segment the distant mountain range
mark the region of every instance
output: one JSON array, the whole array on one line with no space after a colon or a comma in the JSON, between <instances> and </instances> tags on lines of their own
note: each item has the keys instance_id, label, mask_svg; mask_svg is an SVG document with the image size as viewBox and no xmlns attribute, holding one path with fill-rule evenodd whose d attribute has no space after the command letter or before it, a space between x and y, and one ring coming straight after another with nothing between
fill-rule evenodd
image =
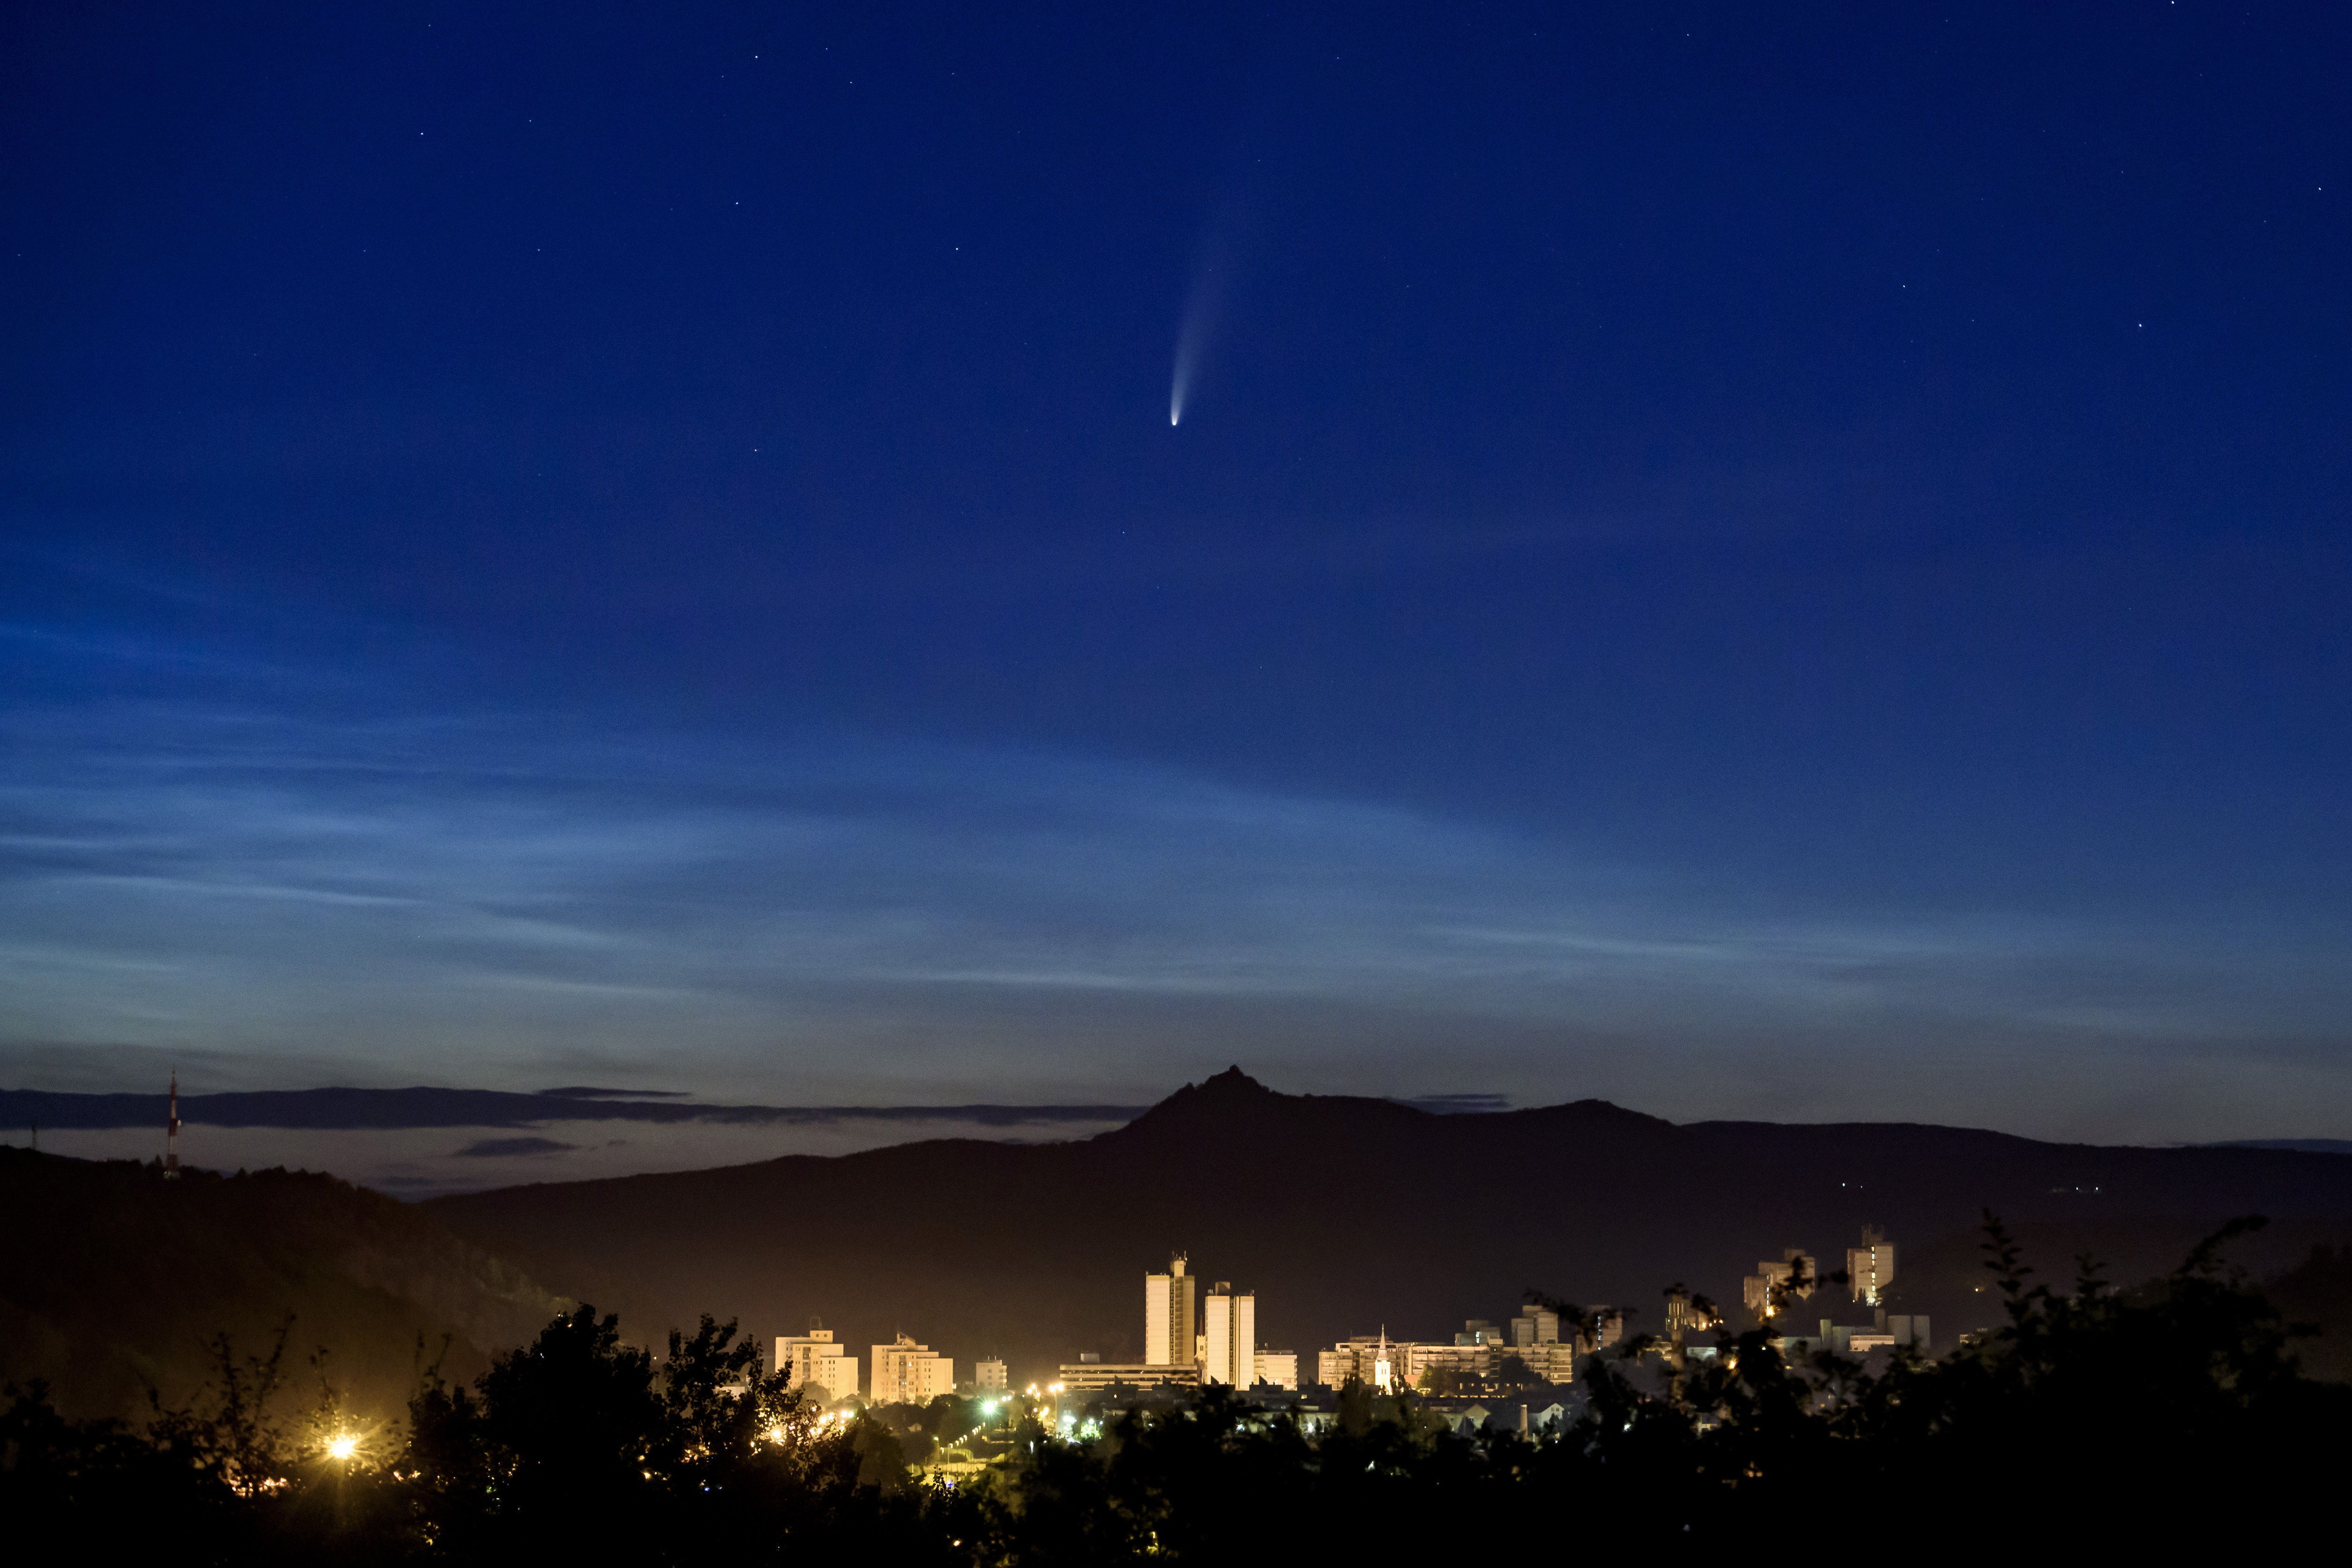
<instances>
[{"instance_id":1,"label":"distant mountain range","mask_svg":"<svg viewBox=\"0 0 2352 1568\"><path fill-rule=\"evenodd\" d=\"M1024 1105L775 1106L697 1103L673 1092L575 1086L522 1092L421 1087L393 1089L347 1088L183 1094L180 1113L187 1123L216 1126L345 1131L467 1127L528 1129L556 1122L607 1121L670 1124L701 1121L756 1124L814 1124L866 1122L956 1122L986 1126L1125 1120L1143 1108L1130 1105ZM88 1093L0 1089L0 1127L96 1130L163 1126L168 1099L164 1093Z\"/></svg>"},{"instance_id":2,"label":"distant mountain range","mask_svg":"<svg viewBox=\"0 0 2352 1568\"><path fill-rule=\"evenodd\" d=\"M1982 1211L2001 1214L2047 1278L2063 1285L2086 1250L2123 1284L2163 1271L2227 1217L2263 1212L2274 1223L2239 1255L2294 1315L2345 1331L2307 1348L2315 1365L2352 1376L2352 1159L2336 1153L2244 1146L2160 1149L2061 1145L1964 1129L1908 1125L1675 1124L1594 1100L1525 1111L1444 1113L1388 1101L1277 1094L1234 1070L1179 1092L1117 1130L1071 1143L935 1141L688 1173L516 1187L407 1205L325 1176L270 1171L163 1182L153 1164L80 1161L0 1147L0 1380L48 1377L69 1410L136 1414L150 1385L182 1399L205 1375L202 1340L217 1329L256 1352L290 1312L296 1361L319 1344L363 1406L394 1412L412 1385L418 1344L455 1336L449 1370L462 1379L531 1334L564 1297L595 1301L646 1343L708 1310L763 1338L824 1319L861 1355L901 1328L969 1364L1002 1353L1027 1382L1085 1350L1120 1359L1140 1354L1141 1275L1184 1249L1201 1276L1256 1291L1261 1340L1305 1353L1356 1332L1448 1338L1468 1318L1506 1319L1528 1289L1635 1309L1635 1326L1656 1325L1661 1288L1685 1282L1737 1310L1739 1277L1794 1244L1833 1270L1865 1223L1883 1227L1899 1249L1891 1309L1931 1314L1938 1346L1999 1316L1979 1262ZM1867 1311L1832 1286L1803 1312L1861 1322ZM558 1113L614 1101L573 1093Z\"/></svg>"},{"instance_id":3,"label":"distant mountain range","mask_svg":"<svg viewBox=\"0 0 2352 1568\"><path fill-rule=\"evenodd\" d=\"M2105 1260L2108 1280L2129 1282L2170 1269L2199 1238L2233 1215L2262 1212L2275 1223L2240 1255L2264 1274L2352 1237L2352 1160L2336 1154L2257 1147L2145 1148L2055 1145L1986 1132L1914 1124L1673 1124L1594 1100L1521 1111L1445 1114L1383 1100L1285 1095L1234 1070L1181 1091L1118 1129L1077 1142L1022 1145L955 1139L679 1174L509 1188L428 1201L426 1213L557 1289L620 1311L632 1335L647 1341L708 1310L766 1337L824 1319L860 1353L902 1328L963 1362L1001 1353L1026 1380L1086 1350L1121 1359L1140 1353L1141 1275L1187 1250L1199 1275L1257 1291L1259 1336L1270 1345L1309 1351L1353 1333L1447 1338L1468 1318L1507 1319L1531 1286L1581 1301L1628 1305L1654 1325L1663 1287L1683 1281L1738 1309L1739 1278L1788 1245L1807 1248L1832 1270L1866 1224L1881 1227L1899 1248L1894 1310L1930 1313L1939 1343L1999 1317L1979 1263L1982 1214L2001 1215L2046 1276L2064 1283L2085 1249ZM1865 1322L1867 1312L1833 1288L1805 1312Z\"/></svg>"}]
</instances>

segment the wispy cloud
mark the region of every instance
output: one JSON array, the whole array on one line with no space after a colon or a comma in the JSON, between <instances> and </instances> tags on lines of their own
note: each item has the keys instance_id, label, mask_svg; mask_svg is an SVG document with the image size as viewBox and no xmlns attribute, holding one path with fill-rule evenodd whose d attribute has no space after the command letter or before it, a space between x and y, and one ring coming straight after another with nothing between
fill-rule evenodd
<instances>
[{"instance_id":1,"label":"wispy cloud","mask_svg":"<svg viewBox=\"0 0 2352 1568\"><path fill-rule=\"evenodd\" d=\"M382 701L331 710L248 680L237 691L9 706L0 725L0 1040L18 1065L101 1045L341 1065L347 1082L448 1081L515 1087L612 1063L677 1079L716 1099L875 1100L916 1079L971 1098L1059 1098L1049 1083L1128 1092L1166 1086L1171 1019L1205 1019L1195 1051L1228 1059L1328 1061L1300 1040L1299 1009L1366 1020L1486 1083L1545 1071L1522 1048L1480 1057L1478 1040L1552 1040L1559 1062L1591 1040L1713 1071L1727 1046L1862 1052L1923 1039L2179 1045L2312 1039L2347 999L2319 953L2190 931L2093 926L2053 915L1914 909L1824 916L1688 869L1634 865L1593 845L1362 800L1283 792L1134 762L811 736L765 746L604 725L593 737L521 715L455 711L387 719Z\"/></svg>"}]
</instances>

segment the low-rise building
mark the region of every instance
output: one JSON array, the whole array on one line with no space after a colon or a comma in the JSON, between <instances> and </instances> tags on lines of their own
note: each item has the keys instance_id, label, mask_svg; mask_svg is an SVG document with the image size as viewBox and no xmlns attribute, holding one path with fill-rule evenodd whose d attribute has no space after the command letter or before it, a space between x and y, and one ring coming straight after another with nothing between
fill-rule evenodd
<instances>
[{"instance_id":1,"label":"low-rise building","mask_svg":"<svg viewBox=\"0 0 2352 1568\"><path fill-rule=\"evenodd\" d=\"M1317 1383L1337 1388L1352 1379L1381 1393L1421 1387L1425 1378L1443 1372L1477 1379L1493 1375L1507 1351L1493 1325L1473 1322L1470 1332L1457 1337L1457 1343L1392 1341L1383 1335L1356 1336L1317 1355Z\"/></svg>"},{"instance_id":2,"label":"low-rise building","mask_svg":"<svg viewBox=\"0 0 2352 1568\"><path fill-rule=\"evenodd\" d=\"M1299 1385L1299 1356L1296 1351L1271 1351L1260 1350L1255 1354L1255 1382L1296 1392Z\"/></svg>"},{"instance_id":3,"label":"low-rise building","mask_svg":"<svg viewBox=\"0 0 2352 1568\"><path fill-rule=\"evenodd\" d=\"M1872 1325L1839 1325L1827 1319L1821 1320L1820 1343L1843 1354L1864 1356L1875 1350L1904 1346L1915 1347L1924 1355L1929 1352L1931 1335L1929 1317L1926 1314L1888 1314L1883 1309L1874 1313Z\"/></svg>"},{"instance_id":4,"label":"low-rise building","mask_svg":"<svg viewBox=\"0 0 2352 1568\"><path fill-rule=\"evenodd\" d=\"M1410 1386L1414 1377L1409 1366L1409 1353L1418 1347L1408 1342L1392 1342L1383 1333L1371 1336L1356 1336L1318 1354L1318 1383L1337 1389L1352 1380L1383 1394Z\"/></svg>"},{"instance_id":5,"label":"low-rise building","mask_svg":"<svg viewBox=\"0 0 2352 1568\"><path fill-rule=\"evenodd\" d=\"M1414 1343L1403 1347L1406 1385L1417 1388L1440 1373L1451 1373L1457 1376L1483 1378L1491 1375L1497 1365L1500 1351L1495 1344L1475 1342L1470 1343L1446 1344Z\"/></svg>"},{"instance_id":6,"label":"low-rise building","mask_svg":"<svg viewBox=\"0 0 2352 1568\"><path fill-rule=\"evenodd\" d=\"M1000 1395L1009 1392L1009 1380L1007 1364L1003 1360L992 1358L975 1363L974 1392L981 1396Z\"/></svg>"},{"instance_id":7,"label":"low-rise building","mask_svg":"<svg viewBox=\"0 0 2352 1568\"><path fill-rule=\"evenodd\" d=\"M1108 1363L1091 1357L1078 1362L1061 1364L1056 1377L1065 1395L1104 1391L1118 1385L1141 1390L1165 1385L1181 1387L1197 1387L1201 1380L1198 1367L1171 1365L1164 1363Z\"/></svg>"}]
</instances>

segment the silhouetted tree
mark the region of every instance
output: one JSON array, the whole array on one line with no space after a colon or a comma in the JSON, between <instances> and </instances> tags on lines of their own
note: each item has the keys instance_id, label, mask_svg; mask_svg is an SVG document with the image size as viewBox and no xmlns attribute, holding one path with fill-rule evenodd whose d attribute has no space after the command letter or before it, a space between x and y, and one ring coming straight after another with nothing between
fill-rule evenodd
<instances>
[{"instance_id":1,"label":"silhouetted tree","mask_svg":"<svg viewBox=\"0 0 2352 1568\"><path fill-rule=\"evenodd\" d=\"M1023 1402L1007 1414L1004 1463L952 1488L918 1484L893 1425L870 1415L828 1416L757 1364L730 1322L671 1334L663 1361L621 1343L616 1320L583 1306L503 1356L468 1390L422 1372L404 1438L337 1458L320 1440L342 1416L324 1375L309 1426L284 1414L283 1341L259 1357L215 1341L215 1376L196 1406L156 1414L145 1429L60 1418L40 1386L10 1390L0 1420L0 1510L12 1526L206 1563L570 1561L733 1565L789 1559L1023 1568L1144 1563L1402 1562L1576 1552L1744 1552L1802 1530L1895 1546L1980 1535L2010 1551L2245 1546L2305 1516L2339 1475L2352 1427L2352 1391L2301 1376L2277 1311L2224 1262L2228 1246L2260 1222L2225 1227L2162 1281L2116 1291L2085 1261L2063 1291L2036 1283L2009 1233L1988 1215L1986 1248L2007 1321L1937 1363L1906 1347L1867 1363L1822 1352L1790 1359L1768 1329L1717 1338L1716 1357L1676 1365L1672 1341L1643 1334L1586 1362L1580 1413L1565 1432L1455 1434L1412 1399L1348 1385L1323 1430L1216 1386L1177 1406L1121 1413L1088 1441L1063 1441ZM909 1437L949 1436L977 1415L964 1401L887 1412Z\"/></svg>"}]
</instances>

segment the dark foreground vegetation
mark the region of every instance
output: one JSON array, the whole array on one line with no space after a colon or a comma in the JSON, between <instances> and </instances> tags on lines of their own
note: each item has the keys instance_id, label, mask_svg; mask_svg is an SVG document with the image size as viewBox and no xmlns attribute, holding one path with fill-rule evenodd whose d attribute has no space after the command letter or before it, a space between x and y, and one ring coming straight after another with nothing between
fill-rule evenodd
<instances>
[{"instance_id":1,"label":"dark foreground vegetation","mask_svg":"<svg viewBox=\"0 0 2352 1568\"><path fill-rule=\"evenodd\" d=\"M1092 1441L1062 1442L1023 1410L1003 1464L949 1483L911 1471L898 1437L872 1417L828 1418L756 1369L755 1349L708 1319L658 1364L587 1307L556 1320L465 1388L426 1371L401 1427L354 1428L322 1367L290 1368L283 1349L241 1360L224 1338L205 1399L133 1426L59 1418L38 1388L12 1389L0 1428L0 1518L12 1540L76 1542L108 1559L151 1552L175 1563L772 1563L1097 1564L1159 1557L1181 1562L1440 1562L1507 1551L1729 1552L1838 1543L1868 1552L1966 1550L2001 1554L2065 1546L2242 1544L2312 1524L2352 1449L2352 1389L2304 1377L2277 1310L2221 1263L2226 1230L2162 1281L2118 1294L2086 1267L2069 1291L2036 1285L1997 1224L1987 1243L2009 1322L1937 1363L1906 1354L1877 1369L1830 1355L1790 1366L1761 1332L1726 1341L1717 1362L1678 1368L1674 1347L1643 1338L1590 1364L1582 1417L1553 1436L1456 1436L1405 1401L1346 1391L1337 1422L1315 1434L1218 1390L1175 1412L1120 1417Z\"/></svg>"}]
</instances>

